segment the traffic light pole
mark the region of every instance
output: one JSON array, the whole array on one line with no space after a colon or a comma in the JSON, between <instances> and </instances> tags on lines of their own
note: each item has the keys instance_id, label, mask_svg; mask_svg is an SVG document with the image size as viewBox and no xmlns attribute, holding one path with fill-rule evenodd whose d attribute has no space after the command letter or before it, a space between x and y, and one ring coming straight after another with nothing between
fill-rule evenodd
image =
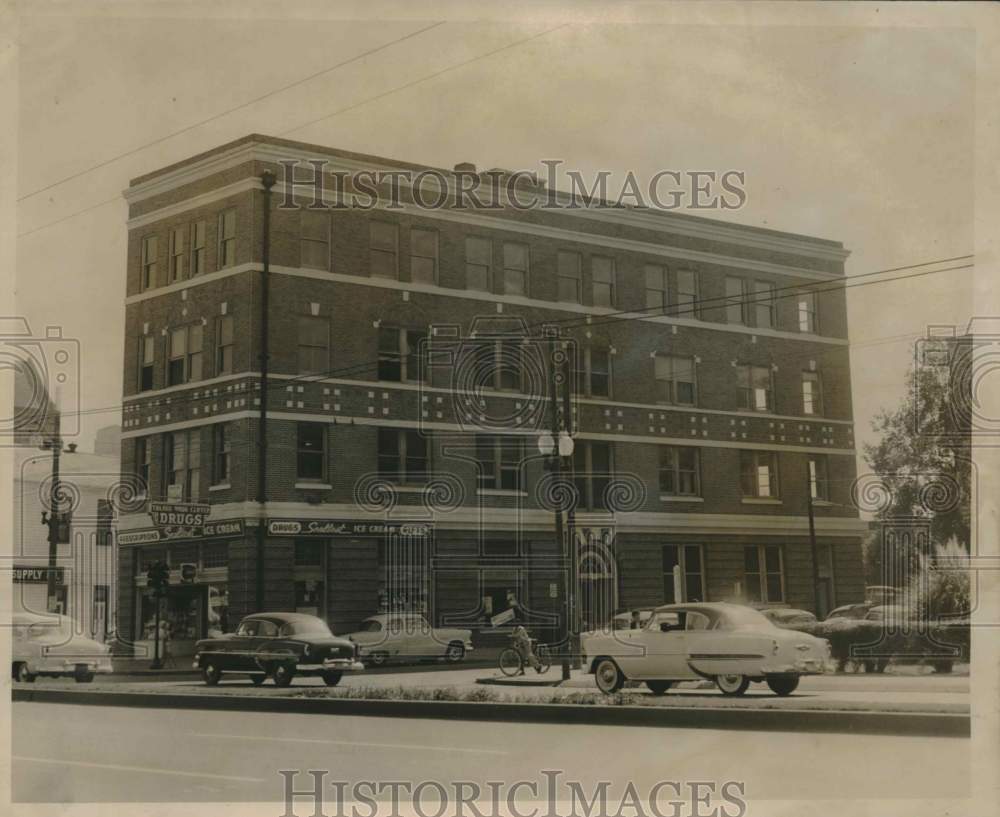
<instances>
[{"instance_id":1,"label":"traffic light pole","mask_svg":"<svg viewBox=\"0 0 1000 817\"><path fill-rule=\"evenodd\" d=\"M555 497L560 496L563 492L561 487L562 465L559 449L560 431L556 378L556 338L551 338L549 345L550 424L554 445L551 461L556 484ZM566 554L566 543L562 509L557 505L554 510L557 553ZM573 591L571 578L567 575L565 593L565 618L567 629L567 635L570 637L572 608L571 598ZM561 667L563 681L570 678L570 660L571 638L569 637L561 651L562 655Z\"/></svg>"},{"instance_id":2,"label":"traffic light pole","mask_svg":"<svg viewBox=\"0 0 1000 817\"><path fill-rule=\"evenodd\" d=\"M154 659L149 668L156 670L162 668L162 663L160 657L160 634L161 596L160 592L157 588L154 592L155 614L154 639Z\"/></svg>"},{"instance_id":3,"label":"traffic light pole","mask_svg":"<svg viewBox=\"0 0 1000 817\"><path fill-rule=\"evenodd\" d=\"M52 464L48 525L48 559L47 582L47 610L51 613L57 612L58 601L56 580L57 576L60 512L60 460L62 445L60 434L60 414L57 410L54 414L54 432L51 440Z\"/></svg>"},{"instance_id":4,"label":"traffic light pole","mask_svg":"<svg viewBox=\"0 0 1000 817\"><path fill-rule=\"evenodd\" d=\"M579 600L579 556L575 530L575 507L572 503L567 512L566 524L567 546L570 563L568 572L570 589L567 594L569 633L569 650L572 669L581 669L580 648L581 618ZM566 434L571 436L573 432L572 406L570 382L569 359L567 354L562 361L562 384L563 424ZM572 458L568 458L568 472L571 482L574 477L574 466Z\"/></svg>"},{"instance_id":5,"label":"traffic light pole","mask_svg":"<svg viewBox=\"0 0 1000 817\"><path fill-rule=\"evenodd\" d=\"M821 615L820 602L819 552L816 539L813 502L812 498L813 480L807 465L806 478L806 496L808 516L808 524L812 561L812 577L813 581L815 613L818 619Z\"/></svg>"}]
</instances>

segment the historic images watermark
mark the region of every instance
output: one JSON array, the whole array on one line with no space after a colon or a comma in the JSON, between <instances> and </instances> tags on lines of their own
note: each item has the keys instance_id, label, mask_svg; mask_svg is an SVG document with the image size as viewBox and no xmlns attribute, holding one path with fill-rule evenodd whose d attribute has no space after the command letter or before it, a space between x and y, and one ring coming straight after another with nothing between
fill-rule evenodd
<instances>
[{"instance_id":1,"label":"historic images watermark","mask_svg":"<svg viewBox=\"0 0 1000 817\"><path fill-rule=\"evenodd\" d=\"M589 174L565 168L563 159L540 159L543 171L492 169L480 172L472 165L457 165L452 172L433 168L363 168L349 171L335 167L329 159L308 159L280 159L279 189L284 191L278 209L401 209L414 206L427 210L549 210L560 211L585 209L608 210L632 208L659 210L726 211L742 209L748 202L745 170L700 170L660 169L645 178L630 170L619 177L605 169Z\"/></svg>"},{"instance_id":2,"label":"historic images watermark","mask_svg":"<svg viewBox=\"0 0 1000 817\"><path fill-rule=\"evenodd\" d=\"M540 770L542 779L501 781L454 781L328 780L329 770L281 770L285 810L280 817L401 817L400 804L421 817L600 817L628 814L637 817L743 817L748 813L745 781L695 781L661 780L645 789L629 781L616 783L603 780L578 781L566 779L560 770ZM301 773L307 779L299 785L296 780Z\"/></svg>"}]
</instances>

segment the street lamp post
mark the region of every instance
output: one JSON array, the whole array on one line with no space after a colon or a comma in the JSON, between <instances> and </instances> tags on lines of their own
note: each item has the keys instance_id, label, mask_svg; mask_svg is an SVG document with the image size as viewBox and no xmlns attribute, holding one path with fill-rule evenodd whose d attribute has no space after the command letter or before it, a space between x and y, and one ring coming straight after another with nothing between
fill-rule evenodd
<instances>
[{"instance_id":1,"label":"street lamp post","mask_svg":"<svg viewBox=\"0 0 1000 817\"><path fill-rule=\"evenodd\" d=\"M60 433L60 415L55 411L53 433L51 437L43 442L41 446L42 450L50 450L52 455L52 469L48 513L43 511L41 521L48 529L47 606L48 612L58 612L58 603L57 588L58 546L60 542L60 527L64 520L59 508L61 503L60 472L60 458L62 453L75 454L76 444L71 442L64 450Z\"/></svg>"}]
</instances>

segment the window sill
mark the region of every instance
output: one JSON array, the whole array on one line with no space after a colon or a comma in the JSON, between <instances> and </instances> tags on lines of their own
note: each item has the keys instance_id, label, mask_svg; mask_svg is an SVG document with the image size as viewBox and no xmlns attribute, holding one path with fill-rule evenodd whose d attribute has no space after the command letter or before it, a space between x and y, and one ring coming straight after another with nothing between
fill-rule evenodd
<instances>
[{"instance_id":1,"label":"window sill","mask_svg":"<svg viewBox=\"0 0 1000 817\"><path fill-rule=\"evenodd\" d=\"M218 491L231 489L231 483L220 483L211 485L207 488L210 492L214 491Z\"/></svg>"},{"instance_id":2,"label":"window sill","mask_svg":"<svg viewBox=\"0 0 1000 817\"><path fill-rule=\"evenodd\" d=\"M524 497L528 496L528 492L514 489L499 489L477 488L476 494L480 496L519 496Z\"/></svg>"},{"instance_id":3,"label":"window sill","mask_svg":"<svg viewBox=\"0 0 1000 817\"><path fill-rule=\"evenodd\" d=\"M782 505L783 501L778 498L743 497L740 502L743 504L776 505Z\"/></svg>"},{"instance_id":4,"label":"window sill","mask_svg":"<svg viewBox=\"0 0 1000 817\"><path fill-rule=\"evenodd\" d=\"M332 486L331 484L316 482L297 482L293 484L295 489L312 490L332 490Z\"/></svg>"},{"instance_id":5,"label":"window sill","mask_svg":"<svg viewBox=\"0 0 1000 817\"><path fill-rule=\"evenodd\" d=\"M705 501L703 497L697 496L682 496L665 494L661 494L659 498L663 502L678 502L689 503L687 502L702 503Z\"/></svg>"}]
</instances>

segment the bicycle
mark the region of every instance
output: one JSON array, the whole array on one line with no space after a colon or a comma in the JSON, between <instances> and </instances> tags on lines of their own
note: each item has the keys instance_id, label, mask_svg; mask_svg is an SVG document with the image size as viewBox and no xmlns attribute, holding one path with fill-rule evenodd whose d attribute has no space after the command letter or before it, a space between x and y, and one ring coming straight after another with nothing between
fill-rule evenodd
<instances>
[{"instance_id":1,"label":"bicycle","mask_svg":"<svg viewBox=\"0 0 1000 817\"><path fill-rule=\"evenodd\" d=\"M515 647L511 646L505 648L499 655L499 668L504 675L510 677L522 674L525 668L524 660L520 652ZM535 639L531 639L532 651L538 661L537 672L541 674L547 671L551 667L552 661L551 651L547 645L541 644Z\"/></svg>"}]
</instances>

